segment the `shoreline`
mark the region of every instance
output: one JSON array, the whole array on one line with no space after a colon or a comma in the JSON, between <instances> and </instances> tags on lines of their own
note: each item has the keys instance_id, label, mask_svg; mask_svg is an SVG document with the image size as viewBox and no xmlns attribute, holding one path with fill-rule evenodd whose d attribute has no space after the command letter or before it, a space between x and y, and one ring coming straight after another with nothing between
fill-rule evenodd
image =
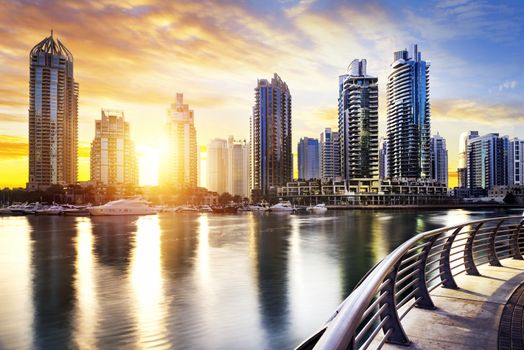
<instances>
[{"instance_id":1,"label":"shoreline","mask_svg":"<svg viewBox=\"0 0 524 350\"><path fill-rule=\"evenodd\" d=\"M327 208L331 210L350 210L354 209L361 210L378 210L376 209L385 210L411 210L415 209L420 210L436 210L459 209L520 209L524 210L524 205L511 205L499 204L485 203L483 204L443 204L421 205L349 205L326 205Z\"/></svg>"}]
</instances>

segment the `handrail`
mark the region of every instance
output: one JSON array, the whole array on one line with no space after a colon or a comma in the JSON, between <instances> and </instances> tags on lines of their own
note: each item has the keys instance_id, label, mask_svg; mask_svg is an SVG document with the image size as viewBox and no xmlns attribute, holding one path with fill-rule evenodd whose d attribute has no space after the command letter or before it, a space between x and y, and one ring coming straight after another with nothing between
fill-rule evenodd
<instances>
[{"instance_id":1,"label":"handrail","mask_svg":"<svg viewBox=\"0 0 524 350\"><path fill-rule=\"evenodd\" d=\"M500 264L500 259L511 257L515 259L522 259L521 251L524 251L524 241L518 239L524 237L523 229L524 219L521 215L477 220L424 232L409 239L398 247L370 270L350 294L339 306L335 312L321 329L298 346L296 350L315 349L365 349L376 344L379 349L385 342L401 345L409 345L410 341L404 331L401 320L414 306L421 308L435 309L429 293L437 287L457 289L454 275L465 272L472 275L479 275L476 266L488 263L492 265ZM486 241L484 233L489 233L488 244L477 244L477 241ZM477 240L476 235L481 228L483 233ZM400 272L398 267L407 260L408 264L403 265ZM400 309L403 317L398 318ZM458 266L464 269L457 270Z\"/></svg>"}]
</instances>

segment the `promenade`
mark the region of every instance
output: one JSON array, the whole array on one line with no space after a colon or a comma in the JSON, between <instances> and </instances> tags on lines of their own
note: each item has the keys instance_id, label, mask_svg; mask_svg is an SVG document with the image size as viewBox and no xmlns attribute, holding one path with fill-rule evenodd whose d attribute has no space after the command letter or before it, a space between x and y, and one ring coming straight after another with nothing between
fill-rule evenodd
<instances>
[{"instance_id":1,"label":"promenade","mask_svg":"<svg viewBox=\"0 0 524 350\"><path fill-rule=\"evenodd\" d=\"M484 265L478 267L481 276L476 276L461 274L455 277L459 289L436 288L431 294L436 310L428 310L415 308L410 311L403 320L403 327L412 344L408 347L389 344L385 344L383 349L501 349L523 349L523 322L522 305L524 297L515 300L522 306L506 305L512 295L524 281L524 260L504 259L501 267ZM501 323L501 318L505 318L500 331L499 338L499 327Z\"/></svg>"}]
</instances>

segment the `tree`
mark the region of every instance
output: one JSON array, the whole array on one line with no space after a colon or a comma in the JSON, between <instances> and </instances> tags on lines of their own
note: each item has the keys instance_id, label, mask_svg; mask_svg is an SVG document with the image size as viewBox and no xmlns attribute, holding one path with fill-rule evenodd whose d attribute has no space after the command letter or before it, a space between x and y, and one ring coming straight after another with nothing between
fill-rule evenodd
<instances>
[{"instance_id":1,"label":"tree","mask_svg":"<svg viewBox=\"0 0 524 350\"><path fill-rule=\"evenodd\" d=\"M224 205L232 201L233 197L232 195L227 192L223 192L219 197L219 203L223 205Z\"/></svg>"}]
</instances>

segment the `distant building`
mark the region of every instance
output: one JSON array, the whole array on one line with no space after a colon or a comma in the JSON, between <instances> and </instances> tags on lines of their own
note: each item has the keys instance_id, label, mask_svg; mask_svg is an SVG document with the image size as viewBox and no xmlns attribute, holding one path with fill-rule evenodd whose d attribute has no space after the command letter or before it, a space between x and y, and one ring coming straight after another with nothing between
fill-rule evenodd
<instances>
[{"instance_id":1,"label":"distant building","mask_svg":"<svg viewBox=\"0 0 524 350\"><path fill-rule=\"evenodd\" d=\"M448 152L446 146L446 140L441 136L437 132L437 135L432 136L430 139L430 148L431 170L431 178L444 185L448 187Z\"/></svg>"},{"instance_id":2,"label":"distant building","mask_svg":"<svg viewBox=\"0 0 524 350\"><path fill-rule=\"evenodd\" d=\"M498 133L492 133L485 135L476 137L469 140L467 149L468 163L467 171L468 179L468 188L473 189L479 188L487 190L491 189L495 186L506 186L508 183L508 166L509 138L506 136L500 138Z\"/></svg>"},{"instance_id":3,"label":"distant building","mask_svg":"<svg viewBox=\"0 0 524 350\"><path fill-rule=\"evenodd\" d=\"M348 73L339 77L338 119L341 149L341 169L342 177L347 181L354 178L378 178L378 78L367 75L366 59L359 60L357 59L352 61L348 68Z\"/></svg>"},{"instance_id":4,"label":"distant building","mask_svg":"<svg viewBox=\"0 0 524 350\"><path fill-rule=\"evenodd\" d=\"M300 179L316 179L320 178L320 159L319 161L320 151L318 139L305 137L301 138L297 148L298 160L298 175Z\"/></svg>"},{"instance_id":5,"label":"distant building","mask_svg":"<svg viewBox=\"0 0 524 350\"><path fill-rule=\"evenodd\" d=\"M513 138L515 139L510 140L509 147L509 174L508 185L513 186L524 186L524 181L523 177L524 175L524 140L520 140L517 138Z\"/></svg>"},{"instance_id":6,"label":"distant building","mask_svg":"<svg viewBox=\"0 0 524 350\"><path fill-rule=\"evenodd\" d=\"M340 144L339 133L331 130L331 128L326 128L320 135L320 177L324 180L333 180L341 177L341 171L340 167L341 163L340 152Z\"/></svg>"},{"instance_id":7,"label":"distant building","mask_svg":"<svg viewBox=\"0 0 524 350\"><path fill-rule=\"evenodd\" d=\"M228 138L227 150L228 156L228 163L227 191L234 196L238 195L244 198L250 198L250 190L249 179L250 175L249 162L249 144L244 141L236 141L232 135Z\"/></svg>"},{"instance_id":8,"label":"distant building","mask_svg":"<svg viewBox=\"0 0 524 350\"><path fill-rule=\"evenodd\" d=\"M167 149L160 176L160 185L165 186L172 187L176 189L185 188L195 188L197 185L197 180L198 176L197 171L198 168L197 163L198 157L197 153L196 130L194 126L194 111L190 110L188 105L183 103L183 93L176 93L176 100L168 111L166 127Z\"/></svg>"},{"instance_id":9,"label":"distant building","mask_svg":"<svg viewBox=\"0 0 524 350\"><path fill-rule=\"evenodd\" d=\"M388 139L383 137L379 139L379 179L383 180L389 178L388 159Z\"/></svg>"},{"instance_id":10,"label":"distant building","mask_svg":"<svg viewBox=\"0 0 524 350\"><path fill-rule=\"evenodd\" d=\"M90 176L92 182L113 186L124 185L138 186L138 164L134 145L130 137L130 132L129 123L125 121L123 112L103 109L101 113L101 119L95 121L95 137L91 144L90 163Z\"/></svg>"},{"instance_id":11,"label":"distant building","mask_svg":"<svg viewBox=\"0 0 524 350\"><path fill-rule=\"evenodd\" d=\"M59 40L54 38L52 34L33 47L30 53L29 94L30 98L29 107L29 180L26 187L31 190L44 189L54 184L65 185L76 184L77 180L78 115L78 95L79 87L74 78L74 68L73 55Z\"/></svg>"},{"instance_id":12,"label":"distant building","mask_svg":"<svg viewBox=\"0 0 524 350\"><path fill-rule=\"evenodd\" d=\"M398 51L394 53L394 60L391 73L389 74L387 86L387 134L389 149L388 169L390 177L401 178L430 178L431 174L430 153L430 112L429 89L429 68L430 64L422 59L417 45L413 45L409 50Z\"/></svg>"},{"instance_id":13,"label":"distant building","mask_svg":"<svg viewBox=\"0 0 524 350\"><path fill-rule=\"evenodd\" d=\"M458 168L457 172L458 178L458 187L463 188L467 188L467 166L468 152L467 154L468 144L469 140L473 138L478 137L479 135L478 131L468 131L460 134L459 140L459 145L458 164Z\"/></svg>"},{"instance_id":14,"label":"distant building","mask_svg":"<svg viewBox=\"0 0 524 350\"><path fill-rule=\"evenodd\" d=\"M228 142L224 139L214 138L207 146L207 190L214 191L220 194L226 192L227 192L228 174Z\"/></svg>"},{"instance_id":15,"label":"distant building","mask_svg":"<svg viewBox=\"0 0 524 350\"><path fill-rule=\"evenodd\" d=\"M271 190L293 179L293 164L292 145L291 96L288 86L276 73L270 81L263 79L258 80L255 90L255 101L250 125L251 129L251 168L253 193L257 196L268 196Z\"/></svg>"}]
</instances>

